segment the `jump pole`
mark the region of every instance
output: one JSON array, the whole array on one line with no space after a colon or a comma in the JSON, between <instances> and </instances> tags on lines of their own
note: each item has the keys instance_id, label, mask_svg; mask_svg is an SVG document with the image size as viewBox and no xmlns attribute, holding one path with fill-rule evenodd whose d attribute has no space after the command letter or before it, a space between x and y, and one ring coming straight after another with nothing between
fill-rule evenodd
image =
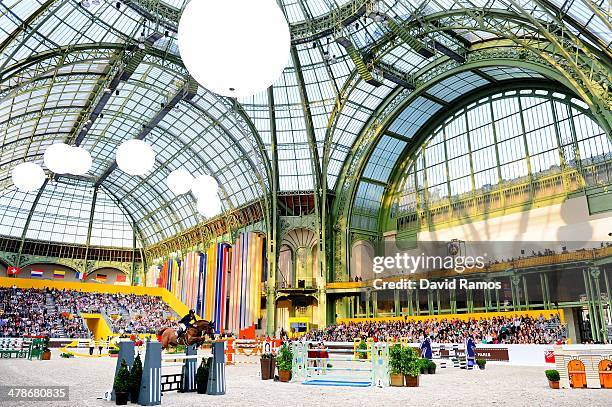
<instances>
[{"instance_id":1,"label":"jump pole","mask_svg":"<svg viewBox=\"0 0 612 407\"><path fill-rule=\"evenodd\" d=\"M153 406L161 404L162 389L162 367L182 366L181 381L180 392L190 392L196 390L196 384L197 360L209 358L209 355L197 355L197 350L195 346L186 347L186 353L181 355L162 355L160 342L147 342L146 347L146 351L141 382L139 400L139 404L145 406ZM226 390L225 371L224 342L213 342L212 347L212 359L211 368L207 385L207 394L212 395L224 395ZM183 359L183 363L162 364L162 360L174 360L176 359Z\"/></svg>"}]
</instances>

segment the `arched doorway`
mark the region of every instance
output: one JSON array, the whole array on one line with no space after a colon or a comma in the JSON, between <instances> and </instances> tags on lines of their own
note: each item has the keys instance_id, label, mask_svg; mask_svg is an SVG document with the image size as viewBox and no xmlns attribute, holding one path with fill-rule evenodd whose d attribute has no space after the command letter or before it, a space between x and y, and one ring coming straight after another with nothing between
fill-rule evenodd
<instances>
[{"instance_id":1,"label":"arched doorway","mask_svg":"<svg viewBox=\"0 0 612 407\"><path fill-rule=\"evenodd\" d=\"M612 388L612 360L608 359L604 359L599 362L598 366L601 388Z\"/></svg>"},{"instance_id":2,"label":"arched doorway","mask_svg":"<svg viewBox=\"0 0 612 407\"><path fill-rule=\"evenodd\" d=\"M586 378L585 367L583 362L577 359L574 359L569 362L568 367L568 371L571 388L587 388Z\"/></svg>"},{"instance_id":3,"label":"arched doorway","mask_svg":"<svg viewBox=\"0 0 612 407\"><path fill-rule=\"evenodd\" d=\"M373 265L373 259L375 255L374 245L371 242L363 240L359 240L353 244L351 251L350 280L353 281L366 281L374 278Z\"/></svg>"}]
</instances>

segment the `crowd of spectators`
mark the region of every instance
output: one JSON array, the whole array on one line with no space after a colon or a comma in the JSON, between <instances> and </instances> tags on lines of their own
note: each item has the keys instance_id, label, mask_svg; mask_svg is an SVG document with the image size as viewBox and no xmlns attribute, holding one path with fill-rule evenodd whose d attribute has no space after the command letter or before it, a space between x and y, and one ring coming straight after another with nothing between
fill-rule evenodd
<instances>
[{"instance_id":1,"label":"crowd of spectators","mask_svg":"<svg viewBox=\"0 0 612 407\"><path fill-rule=\"evenodd\" d=\"M411 342L420 342L427 336L435 342L442 343L461 343L471 336L476 343L493 344L547 344L556 343L563 340L565 333L557 315L547 318L542 315L536 318L518 314L511 318L503 317L496 317L464 320L454 319L430 319L418 321L399 321L344 323L332 325L324 329L311 331L305 334L305 339L316 341L338 341L343 342L352 341L357 338L367 339L371 338L378 341L384 341L390 338L407 338Z\"/></svg>"},{"instance_id":2,"label":"crowd of spectators","mask_svg":"<svg viewBox=\"0 0 612 407\"><path fill-rule=\"evenodd\" d=\"M103 313L109 316L113 331L117 333L154 333L164 326L177 326L176 315L160 297L140 296L129 294L111 294L51 289L22 289L14 288L0 288L0 337L20 337L28 335L47 335L51 337L84 338L90 337L90 333L79 313ZM54 300L47 305L47 295Z\"/></svg>"},{"instance_id":3,"label":"crowd of spectators","mask_svg":"<svg viewBox=\"0 0 612 407\"><path fill-rule=\"evenodd\" d=\"M169 327L177 325L176 315L171 309L160 297L146 296L139 296L132 294L116 294L115 299L122 309L129 311L129 317L125 313L112 321L115 328L115 332L122 333L155 333L163 327Z\"/></svg>"},{"instance_id":4,"label":"crowd of spectators","mask_svg":"<svg viewBox=\"0 0 612 407\"><path fill-rule=\"evenodd\" d=\"M49 315L45 306L45 292L41 290L24 290L13 288L0 288L0 337L13 337L29 335L51 335L57 327L54 323L57 319L55 315Z\"/></svg>"},{"instance_id":5,"label":"crowd of spectators","mask_svg":"<svg viewBox=\"0 0 612 407\"><path fill-rule=\"evenodd\" d=\"M105 312L107 313L118 312L118 308L116 302L113 300L112 295L92 292L85 292L70 290L63 290L51 289L50 292L52 295L56 306L60 311L74 313L84 312L85 313L96 313Z\"/></svg>"}]
</instances>

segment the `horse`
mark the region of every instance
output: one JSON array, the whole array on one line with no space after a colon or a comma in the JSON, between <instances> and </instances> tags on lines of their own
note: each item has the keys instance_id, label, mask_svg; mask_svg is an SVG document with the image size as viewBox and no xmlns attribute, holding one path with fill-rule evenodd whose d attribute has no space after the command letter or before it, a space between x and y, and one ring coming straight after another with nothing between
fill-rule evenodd
<instances>
[{"instance_id":1,"label":"horse","mask_svg":"<svg viewBox=\"0 0 612 407\"><path fill-rule=\"evenodd\" d=\"M181 338L178 338L177 331L178 330L168 327L160 329L157 333L158 338L162 345L162 349L165 349L169 346L177 347L179 344L187 346L194 345L198 345L202 343L206 340L206 335L208 335L214 339L214 321L198 320L187 329Z\"/></svg>"}]
</instances>

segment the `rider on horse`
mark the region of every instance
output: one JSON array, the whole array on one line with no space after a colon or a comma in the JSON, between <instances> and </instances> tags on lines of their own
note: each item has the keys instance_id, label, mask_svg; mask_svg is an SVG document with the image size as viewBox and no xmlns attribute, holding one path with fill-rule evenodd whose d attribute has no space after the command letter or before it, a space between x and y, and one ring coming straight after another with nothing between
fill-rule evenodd
<instances>
[{"instance_id":1,"label":"rider on horse","mask_svg":"<svg viewBox=\"0 0 612 407\"><path fill-rule=\"evenodd\" d=\"M186 332L188 328L192 326L193 323L197 322L195 311L191 309L188 314L187 314L180 320L179 321L179 330L177 331L177 335L179 338Z\"/></svg>"}]
</instances>

